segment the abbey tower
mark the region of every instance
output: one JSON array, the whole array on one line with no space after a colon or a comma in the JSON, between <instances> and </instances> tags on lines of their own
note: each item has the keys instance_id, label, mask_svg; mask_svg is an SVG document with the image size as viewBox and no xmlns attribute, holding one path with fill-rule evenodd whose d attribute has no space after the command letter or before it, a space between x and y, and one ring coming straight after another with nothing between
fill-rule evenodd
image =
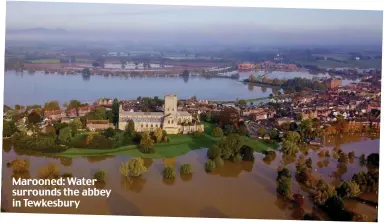
<instances>
[{"instance_id":1,"label":"abbey tower","mask_svg":"<svg viewBox=\"0 0 384 223\"><path fill-rule=\"evenodd\" d=\"M163 126L164 130L170 133L171 134L176 134L178 131L178 121L177 100L177 96L175 95L166 95L164 99L164 122Z\"/></svg>"},{"instance_id":2,"label":"abbey tower","mask_svg":"<svg viewBox=\"0 0 384 223\"><path fill-rule=\"evenodd\" d=\"M164 115L177 115L177 96L175 95L166 95L164 101Z\"/></svg>"}]
</instances>

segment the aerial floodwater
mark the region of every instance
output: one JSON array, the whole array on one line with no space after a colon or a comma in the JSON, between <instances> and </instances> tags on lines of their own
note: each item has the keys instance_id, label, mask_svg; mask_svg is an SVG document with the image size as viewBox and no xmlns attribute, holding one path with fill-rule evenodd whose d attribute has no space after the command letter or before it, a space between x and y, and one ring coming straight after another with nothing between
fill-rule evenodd
<instances>
[{"instance_id":1,"label":"aerial floodwater","mask_svg":"<svg viewBox=\"0 0 384 223\"><path fill-rule=\"evenodd\" d=\"M187 99L194 96L201 100L224 100L251 99L268 97L271 93L275 93L278 89L265 86L250 85L242 83L238 79L222 78L207 78L195 76L191 76L186 78L180 77L140 77L110 76L94 75L86 77L80 74L75 75L47 74L43 72L36 72L32 74L27 72L5 71L4 98L4 103L9 106L13 106L16 104L24 105L35 104L43 104L51 100L55 100L61 103L67 102L74 99L86 102L92 102L100 98L117 98L121 100L135 99L140 96L147 97L161 96L170 93L178 95L180 99ZM304 72L273 72L267 75L268 78L288 79L296 77L307 78L311 79L314 77L324 78L328 75L314 75ZM249 72L239 73L240 79L248 78L251 73L257 76L257 73ZM343 85L354 82L350 80L343 80Z\"/></svg>"},{"instance_id":2,"label":"aerial floodwater","mask_svg":"<svg viewBox=\"0 0 384 223\"><path fill-rule=\"evenodd\" d=\"M93 75L86 78L80 74L76 75L45 74L42 72L36 72L30 75L28 72L18 73L15 71L6 71L5 76L4 103L9 106L13 106L16 104L24 105L33 104L42 104L53 99L63 103L74 99L86 102L92 102L100 98L117 98L121 100L135 99L140 96L145 97L161 96L167 94L177 94L180 99L187 99L194 96L201 100L230 100L268 97L272 92L271 88L256 86L251 87L236 80L227 78L215 78L209 79L201 77L189 77L188 79L180 77L136 77L114 76L103 76Z\"/></svg>"},{"instance_id":3,"label":"aerial floodwater","mask_svg":"<svg viewBox=\"0 0 384 223\"><path fill-rule=\"evenodd\" d=\"M29 159L30 165L29 173L32 178L37 177L38 169L51 162L59 165L60 172L67 173L72 173L74 177L82 177L89 178L95 170L102 169L108 173L108 181L104 188L113 190L108 200L101 197L81 197L81 204L79 209L58 208L51 209L31 208L13 208L10 193L2 193L2 206L11 211L30 213L42 212L46 213L79 214L102 214L148 216L203 217L230 218L281 219L295 219L295 208L288 202L278 197L276 193L276 169L283 162L287 162L279 151L274 161L268 162L263 159L264 155L255 152L255 162L245 161L237 164L226 160L223 169L217 169L211 174L206 173L203 166L207 159L207 149L194 150L184 155L172 158L158 159L144 158L144 165L149 169L143 176L129 180L121 176L119 169L121 163L132 158L124 155L68 158L64 157L49 157L31 154L18 153L7 142L3 149L3 191L9 192L13 188L11 180L12 168L7 168L6 164L17 158ZM366 171L367 167L360 166L358 158L347 164L348 168L343 170L336 160L319 158L316 151L309 150L309 154L318 175L328 183L336 185L343 180L347 180L360 171ZM360 138L359 136L351 136L340 139L335 142L326 143L324 149L332 151L335 146L339 146L345 152L355 151L356 156L363 154L367 155L379 151L379 139ZM173 166L179 169L182 163L190 163L193 167L193 176L177 175L175 180L164 179L160 173L165 166ZM326 215L319 209L314 206L312 200L305 189L294 180L292 187L292 192L303 194L305 198L305 211L312 211L326 219ZM363 212L374 219L377 215L377 209L373 206L353 200L346 200L345 209ZM295 162L291 163L288 161L287 166L295 176ZM373 193L363 193L363 197L378 197ZM97 202L97 206L85 205Z\"/></svg>"}]
</instances>

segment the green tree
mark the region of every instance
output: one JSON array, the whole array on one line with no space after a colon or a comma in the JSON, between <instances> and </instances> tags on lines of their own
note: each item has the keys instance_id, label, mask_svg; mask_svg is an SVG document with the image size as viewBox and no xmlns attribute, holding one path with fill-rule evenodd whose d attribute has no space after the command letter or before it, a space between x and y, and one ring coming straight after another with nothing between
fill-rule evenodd
<instances>
[{"instance_id":1,"label":"green tree","mask_svg":"<svg viewBox=\"0 0 384 223\"><path fill-rule=\"evenodd\" d=\"M28 106L27 105L26 112L32 111L30 110L34 110L41 111L42 107L41 105L37 104Z\"/></svg>"},{"instance_id":2,"label":"green tree","mask_svg":"<svg viewBox=\"0 0 384 223\"><path fill-rule=\"evenodd\" d=\"M190 164L183 164L180 168L180 173L183 174L192 174L192 165Z\"/></svg>"},{"instance_id":3,"label":"green tree","mask_svg":"<svg viewBox=\"0 0 384 223\"><path fill-rule=\"evenodd\" d=\"M62 128L59 133L58 138L62 143L67 145L71 142L72 138L72 134L71 129L70 127L64 127L66 128Z\"/></svg>"},{"instance_id":4,"label":"green tree","mask_svg":"<svg viewBox=\"0 0 384 223\"><path fill-rule=\"evenodd\" d=\"M112 108L112 117L114 126L117 127L119 122L119 106L120 108L119 102L117 98L116 97L113 101Z\"/></svg>"},{"instance_id":5,"label":"green tree","mask_svg":"<svg viewBox=\"0 0 384 223\"><path fill-rule=\"evenodd\" d=\"M245 145L243 147L242 145L241 151L242 156L243 154L242 159L245 161L254 161L254 150L250 147Z\"/></svg>"},{"instance_id":6,"label":"green tree","mask_svg":"<svg viewBox=\"0 0 384 223\"><path fill-rule=\"evenodd\" d=\"M239 124L239 130L238 131L240 135L246 136L248 133L248 129L246 125L245 124L241 124L240 126Z\"/></svg>"},{"instance_id":7,"label":"green tree","mask_svg":"<svg viewBox=\"0 0 384 223\"><path fill-rule=\"evenodd\" d=\"M147 169L144 164L144 160L141 158L132 158L128 163L128 172L130 176L137 177L141 175L143 173L147 171Z\"/></svg>"},{"instance_id":8,"label":"green tree","mask_svg":"<svg viewBox=\"0 0 384 223\"><path fill-rule=\"evenodd\" d=\"M105 182L106 174L106 172L102 170L97 171L95 174L94 172L94 177L92 177L98 181L96 182Z\"/></svg>"},{"instance_id":9,"label":"green tree","mask_svg":"<svg viewBox=\"0 0 384 223\"><path fill-rule=\"evenodd\" d=\"M218 145L214 144L216 145L211 145L213 146L209 148L207 152L207 156L208 158L213 160L214 159L217 157L220 157L221 155L221 149Z\"/></svg>"},{"instance_id":10,"label":"green tree","mask_svg":"<svg viewBox=\"0 0 384 223\"><path fill-rule=\"evenodd\" d=\"M378 189L379 172L378 168L373 168L366 172L362 172L362 171L358 173L353 175L352 180L358 184L361 192L368 192L377 191Z\"/></svg>"},{"instance_id":11,"label":"green tree","mask_svg":"<svg viewBox=\"0 0 384 223\"><path fill-rule=\"evenodd\" d=\"M282 148L282 152L287 155L291 156L295 156L299 151L299 147L294 143L290 141L286 140L283 143Z\"/></svg>"},{"instance_id":12,"label":"green tree","mask_svg":"<svg viewBox=\"0 0 384 223\"><path fill-rule=\"evenodd\" d=\"M154 153L154 147L153 149L154 144L154 140L151 137L149 133L150 132L144 132L144 133L140 141L140 143L139 147L141 152L146 153Z\"/></svg>"},{"instance_id":13,"label":"green tree","mask_svg":"<svg viewBox=\"0 0 384 223\"><path fill-rule=\"evenodd\" d=\"M156 137L156 142L159 143L162 141L163 137L163 132L161 128L157 128L154 133L155 139Z\"/></svg>"},{"instance_id":14,"label":"green tree","mask_svg":"<svg viewBox=\"0 0 384 223\"><path fill-rule=\"evenodd\" d=\"M111 138L115 136L116 134L115 130L113 128L109 128L105 130L104 130L102 134L106 137L109 138Z\"/></svg>"},{"instance_id":15,"label":"green tree","mask_svg":"<svg viewBox=\"0 0 384 223\"><path fill-rule=\"evenodd\" d=\"M50 101L46 103L45 102L44 109L45 111L58 110L60 110L60 107L58 101Z\"/></svg>"},{"instance_id":16,"label":"green tree","mask_svg":"<svg viewBox=\"0 0 384 223\"><path fill-rule=\"evenodd\" d=\"M212 132L212 136L217 137L222 137L224 135L223 130L219 127L215 127Z\"/></svg>"},{"instance_id":17,"label":"green tree","mask_svg":"<svg viewBox=\"0 0 384 223\"><path fill-rule=\"evenodd\" d=\"M215 167L218 168L223 167L224 166L224 162L222 158L219 156L217 156L217 157L213 159L214 163L215 163Z\"/></svg>"},{"instance_id":18,"label":"green tree","mask_svg":"<svg viewBox=\"0 0 384 223\"><path fill-rule=\"evenodd\" d=\"M73 108L77 109L81 106L81 102L77 100L71 100L66 107L68 110L73 109Z\"/></svg>"},{"instance_id":19,"label":"green tree","mask_svg":"<svg viewBox=\"0 0 384 223\"><path fill-rule=\"evenodd\" d=\"M331 197L336 195L336 191L334 187L334 186L331 185L326 183L322 180L319 180L316 186L315 185L315 189L313 192L313 199L315 204L320 205L324 205L325 202Z\"/></svg>"},{"instance_id":20,"label":"green tree","mask_svg":"<svg viewBox=\"0 0 384 223\"><path fill-rule=\"evenodd\" d=\"M288 131L290 132L287 132L286 136L286 140L290 141L296 144L299 143L300 139L301 138L299 133L292 131Z\"/></svg>"},{"instance_id":21,"label":"green tree","mask_svg":"<svg viewBox=\"0 0 384 223\"><path fill-rule=\"evenodd\" d=\"M269 133L270 138L272 139L276 139L277 138L279 133L278 132L276 129L272 129Z\"/></svg>"},{"instance_id":22,"label":"green tree","mask_svg":"<svg viewBox=\"0 0 384 223\"><path fill-rule=\"evenodd\" d=\"M337 189L337 194L342 198L349 198L359 196L361 192L360 191L359 185L356 182L352 181L344 181L341 186Z\"/></svg>"},{"instance_id":23,"label":"green tree","mask_svg":"<svg viewBox=\"0 0 384 223\"><path fill-rule=\"evenodd\" d=\"M264 151L265 157L263 159L264 162L269 165L274 159L275 161L276 156L276 152L274 151L266 151L265 153Z\"/></svg>"},{"instance_id":24,"label":"green tree","mask_svg":"<svg viewBox=\"0 0 384 223\"><path fill-rule=\"evenodd\" d=\"M307 120L303 120L300 124L301 135L304 139L309 138L313 136L313 123L311 119L305 119Z\"/></svg>"},{"instance_id":25,"label":"green tree","mask_svg":"<svg viewBox=\"0 0 384 223\"><path fill-rule=\"evenodd\" d=\"M206 113L205 117L205 121L208 122L212 122L212 115L209 111L208 113Z\"/></svg>"},{"instance_id":26,"label":"green tree","mask_svg":"<svg viewBox=\"0 0 384 223\"><path fill-rule=\"evenodd\" d=\"M276 189L277 194L287 199L291 199L292 197L292 186L291 177L292 177L290 172L287 168L283 167L278 169L277 174L278 175L276 179L277 186Z\"/></svg>"},{"instance_id":27,"label":"green tree","mask_svg":"<svg viewBox=\"0 0 384 223\"><path fill-rule=\"evenodd\" d=\"M13 135L17 130L17 128L14 122L10 121L7 121L3 119L3 137L9 137Z\"/></svg>"},{"instance_id":28,"label":"green tree","mask_svg":"<svg viewBox=\"0 0 384 223\"><path fill-rule=\"evenodd\" d=\"M168 166L164 168L163 173L163 177L167 179L174 179L176 176L176 171L174 167Z\"/></svg>"},{"instance_id":29,"label":"green tree","mask_svg":"<svg viewBox=\"0 0 384 223\"><path fill-rule=\"evenodd\" d=\"M210 159L208 160L207 160L205 164L205 168L206 172L212 172L216 167L216 165L214 161Z\"/></svg>"},{"instance_id":30,"label":"green tree","mask_svg":"<svg viewBox=\"0 0 384 223\"><path fill-rule=\"evenodd\" d=\"M218 145L221 149L221 157L226 160L228 160L230 159L237 154L240 153L240 150L243 145L243 139L240 135L236 134L231 134L226 137L223 137L218 143Z\"/></svg>"},{"instance_id":31,"label":"green tree","mask_svg":"<svg viewBox=\"0 0 384 223\"><path fill-rule=\"evenodd\" d=\"M71 124L74 126L75 126L76 129L82 129L82 125L83 126L81 121L80 118L76 117L72 122Z\"/></svg>"},{"instance_id":32,"label":"green tree","mask_svg":"<svg viewBox=\"0 0 384 223\"><path fill-rule=\"evenodd\" d=\"M111 123L113 123L113 114L112 110L106 110L106 119Z\"/></svg>"},{"instance_id":33,"label":"green tree","mask_svg":"<svg viewBox=\"0 0 384 223\"><path fill-rule=\"evenodd\" d=\"M99 108L98 108L94 110L93 110L86 115L86 118L89 120L106 120L106 112L105 108L101 107Z\"/></svg>"},{"instance_id":34,"label":"green tree","mask_svg":"<svg viewBox=\"0 0 384 223\"><path fill-rule=\"evenodd\" d=\"M41 122L42 117L41 117L39 113L34 110L29 114L28 113L27 119L29 124L36 124L40 122Z\"/></svg>"},{"instance_id":35,"label":"green tree","mask_svg":"<svg viewBox=\"0 0 384 223\"><path fill-rule=\"evenodd\" d=\"M126 127L126 132L128 133L132 136L133 136L135 132L135 128L133 120L129 120L128 123L128 125Z\"/></svg>"},{"instance_id":36,"label":"green tree","mask_svg":"<svg viewBox=\"0 0 384 223\"><path fill-rule=\"evenodd\" d=\"M240 153L236 153L233 157L232 155L232 160L234 163L238 163L241 162L242 158L241 154Z\"/></svg>"}]
</instances>

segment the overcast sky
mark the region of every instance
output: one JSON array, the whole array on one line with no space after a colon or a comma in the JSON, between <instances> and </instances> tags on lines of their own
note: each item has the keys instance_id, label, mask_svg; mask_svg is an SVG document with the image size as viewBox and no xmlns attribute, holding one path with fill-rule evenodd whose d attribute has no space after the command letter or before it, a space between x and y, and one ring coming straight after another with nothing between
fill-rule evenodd
<instances>
[{"instance_id":1,"label":"overcast sky","mask_svg":"<svg viewBox=\"0 0 384 223\"><path fill-rule=\"evenodd\" d=\"M193 34L201 37L230 39L240 41L256 38L266 41L273 39L280 40L294 40L301 43L305 39L313 39L313 41L324 41L325 43L340 42L362 43L367 42L380 43L382 39L382 31L383 13L379 11L324 10L314 9L277 9L255 8L215 7L169 6L134 5L124 4L59 3L37 2L21 2L7 1L6 24L7 29L51 28L55 29L60 28L70 31L95 32L105 31L116 32L122 32L140 35L149 34L159 33L159 38L166 37L165 33L169 36L169 32L180 36Z\"/></svg>"}]
</instances>

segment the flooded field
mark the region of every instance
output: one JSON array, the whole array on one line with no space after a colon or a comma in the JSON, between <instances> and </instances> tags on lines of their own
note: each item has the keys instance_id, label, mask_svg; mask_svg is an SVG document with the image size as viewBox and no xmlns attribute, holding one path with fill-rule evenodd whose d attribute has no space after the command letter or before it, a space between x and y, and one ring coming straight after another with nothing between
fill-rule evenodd
<instances>
[{"instance_id":1,"label":"flooded field","mask_svg":"<svg viewBox=\"0 0 384 223\"><path fill-rule=\"evenodd\" d=\"M195 95L200 100L231 100L267 97L273 92L271 88L255 86L248 86L236 80L225 78L216 78L208 79L201 77L189 77L187 80L180 77L134 77L112 76L108 77L95 75L86 80L82 75L60 75L56 74L48 75L40 72L32 75L25 73L18 73L14 71L7 71L4 76L4 104L12 107L16 104L24 105L39 104L43 104L51 100L57 100L61 104L74 99L86 102L92 102L100 98L117 98L120 100L136 99L138 96L147 97L161 96L168 93L177 94L180 99L187 99Z\"/></svg>"},{"instance_id":2,"label":"flooded field","mask_svg":"<svg viewBox=\"0 0 384 223\"><path fill-rule=\"evenodd\" d=\"M212 173L205 173L204 164L206 160L206 149L194 150L180 157L165 159L144 159L148 171L139 178L126 179L122 177L119 171L120 164L131 158L126 156L75 158L51 158L26 155L19 155L6 144L3 153L2 207L11 212L22 212L33 213L37 212L52 213L99 214L150 216L245 218L262 219L295 219L298 211L292 207L292 204L279 199L276 194L276 170L283 161L294 175L295 163L285 159L278 152L275 159L269 163L263 161L264 155L255 153L255 162L242 162L238 164L226 161L224 167L217 169ZM97 197L81 197L80 209L12 208L11 190L14 188L11 184L12 169L6 167L6 163L18 157L30 160L30 168L29 173L31 178L38 178L38 169L52 161L60 166L60 174L72 172L73 176L91 178L95 172L101 169L107 173L105 188L112 189L112 194L108 199ZM316 151L309 150L307 157L311 157L313 161L313 168L317 176L328 182L336 185L342 180L349 180L354 173L367 170L365 166L360 166L358 157L361 153L368 155L379 151L379 139L365 139L358 137L346 137L335 142L330 140L324 149L332 150L336 144L346 153L354 151L357 157L354 162L349 163L342 170L338 162L332 159L319 158ZM376 220L378 210L374 207L354 200L347 200L345 203L346 209L355 210ZM305 196L305 211L309 213L314 212L326 219L326 215L314 207L305 187L298 184L293 177L292 192L301 194ZM161 172L166 165L176 166L177 175L175 180L164 180ZM181 164L192 164L193 174L189 177L178 175ZM377 201L377 193L362 194L367 199ZM333 174L338 170L340 174Z\"/></svg>"}]
</instances>

